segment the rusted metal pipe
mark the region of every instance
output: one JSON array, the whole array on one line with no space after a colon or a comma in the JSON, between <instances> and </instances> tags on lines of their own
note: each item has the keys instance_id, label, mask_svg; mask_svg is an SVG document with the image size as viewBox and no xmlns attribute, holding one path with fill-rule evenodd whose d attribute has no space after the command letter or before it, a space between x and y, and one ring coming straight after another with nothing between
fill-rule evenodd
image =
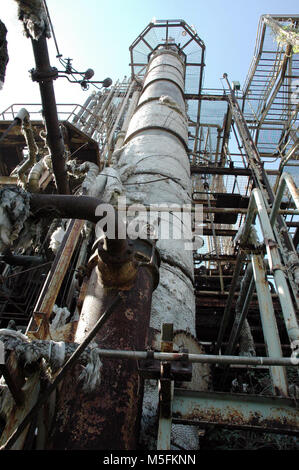
<instances>
[{"instance_id":1,"label":"rusted metal pipe","mask_svg":"<svg viewBox=\"0 0 299 470\"><path fill-rule=\"evenodd\" d=\"M8 264L18 266L38 266L44 263L46 263L45 262L44 258L40 256L18 255L12 253L8 251L0 255L0 261L2 261Z\"/></svg>"},{"instance_id":2,"label":"rusted metal pipe","mask_svg":"<svg viewBox=\"0 0 299 470\"><path fill-rule=\"evenodd\" d=\"M94 223L99 222L100 217L95 215L96 209L101 202L101 200L97 198L89 196L56 195L33 193L30 198L30 209L33 215L40 217L65 218L87 220Z\"/></svg>"},{"instance_id":3,"label":"rusted metal pipe","mask_svg":"<svg viewBox=\"0 0 299 470\"><path fill-rule=\"evenodd\" d=\"M60 130L55 97L53 84L53 80L57 78L57 70L51 67L49 57L46 37L42 36L37 40L32 39L32 44L36 67L32 72L32 79L39 82L40 91L47 134L47 142L50 148L54 175L57 187L59 193L66 194L70 193L65 161L65 149L62 134Z\"/></svg>"},{"instance_id":4,"label":"rusted metal pipe","mask_svg":"<svg viewBox=\"0 0 299 470\"><path fill-rule=\"evenodd\" d=\"M75 368L68 374L58 394L55 430L47 442L47 449L105 449L109 448L131 450L136 448L137 442L142 394L142 389L136 363L113 362L105 357L101 371L101 383L92 394L87 395L78 380L81 369ZM82 342L112 299L118 292L121 300L116 309L114 317L109 320L94 340L100 348L122 348L130 351L146 348L151 306L152 291L157 285L156 273L160 262L159 255L154 246L148 240L135 240L131 250L134 255L136 275L132 276L133 269L130 254L118 253L113 260L113 251L104 253L102 245L95 245L96 251L89 262L93 266L76 333L75 342Z\"/></svg>"},{"instance_id":5,"label":"rusted metal pipe","mask_svg":"<svg viewBox=\"0 0 299 470\"><path fill-rule=\"evenodd\" d=\"M112 361L108 358L102 359L103 366L101 372L101 383L92 394L86 395L78 381L79 369L75 368L68 375L58 396L57 407L58 412L55 418L55 430L47 445L47 449L69 449L100 450L113 449L134 450L137 445L142 389L136 361ZM139 267L137 276L129 288L123 285L121 291L117 288L108 288L103 285L102 275L97 267L93 269L82 309L77 331L76 340L80 342L95 323L112 296L119 292L121 300L116 310L114 317L108 320L95 340L100 348L110 347L116 349L120 347L127 350L142 349L146 347L151 307L151 299L154 286L153 273L150 265L143 264Z\"/></svg>"},{"instance_id":6,"label":"rusted metal pipe","mask_svg":"<svg viewBox=\"0 0 299 470\"><path fill-rule=\"evenodd\" d=\"M267 366L289 366L298 367L299 363L299 359L279 356L251 357L245 356L223 355L213 355L173 352L151 352L150 357L155 360L160 361L168 361L172 362L179 361L188 361L192 363L228 364L235 365L249 365L258 366L262 365ZM136 351L99 349L98 351L99 357L112 359L143 360L148 359L149 355L148 351Z\"/></svg>"}]
</instances>

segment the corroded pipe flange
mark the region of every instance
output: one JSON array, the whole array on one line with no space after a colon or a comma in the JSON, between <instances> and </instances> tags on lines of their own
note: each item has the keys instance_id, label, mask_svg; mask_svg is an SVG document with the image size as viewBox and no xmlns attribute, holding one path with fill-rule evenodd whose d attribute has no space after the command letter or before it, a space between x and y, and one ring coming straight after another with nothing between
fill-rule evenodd
<instances>
[{"instance_id":1,"label":"corroded pipe flange","mask_svg":"<svg viewBox=\"0 0 299 470\"><path fill-rule=\"evenodd\" d=\"M146 266L152 270L153 278L153 290L155 290L159 283L159 270L161 262L161 259L159 251L155 244L151 240L147 239L137 239L133 241L134 257L139 266Z\"/></svg>"},{"instance_id":2,"label":"corroded pipe flange","mask_svg":"<svg viewBox=\"0 0 299 470\"><path fill-rule=\"evenodd\" d=\"M137 240L109 240L105 238L100 238L93 244L93 253L90 258L88 264L88 269L91 271L96 265L101 275L101 279L104 286L107 287L125 289L131 288L132 284L136 278L139 266L147 266L153 273L153 280L154 290L158 286L159 280L160 255L158 250L150 240L135 239Z\"/></svg>"}]
</instances>

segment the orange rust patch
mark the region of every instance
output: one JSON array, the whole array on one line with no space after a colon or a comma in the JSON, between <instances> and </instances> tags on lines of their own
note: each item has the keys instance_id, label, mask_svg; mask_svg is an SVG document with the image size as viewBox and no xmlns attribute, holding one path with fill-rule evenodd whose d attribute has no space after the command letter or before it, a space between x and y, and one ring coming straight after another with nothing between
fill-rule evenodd
<instances>
[{"instance_id":1,"label":"orange rust patch","mask_svg":"<svg viewBox=\"0 0 299 470\"><path fill-rule=\"evenodd\" d=\"M133 320L134 318L134 311L131 309L126 309L125 311L125 315L128 320Z\"/></svg>"}]
</instances>

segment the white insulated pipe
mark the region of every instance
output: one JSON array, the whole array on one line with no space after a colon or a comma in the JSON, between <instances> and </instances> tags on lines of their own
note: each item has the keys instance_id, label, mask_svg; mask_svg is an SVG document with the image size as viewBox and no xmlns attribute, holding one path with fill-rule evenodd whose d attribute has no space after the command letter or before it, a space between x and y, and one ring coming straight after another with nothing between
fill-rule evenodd
<instances>
[{"instance_id":1,"label":"white insulated pipe","mask_svg":"<svg viewBox=\"0 0 299 470\"><path fill-rule=\"evenodd\" d=\"M117 150L122 147L129 124L135 109L140 96L140 91L136 90L135 90L132 95L132 96L126 115L121 129L117 135L114 150Z\"/></svg>"},{"instance_id":2,"label":"white insulated pipe","mask_svg":"<svg viewBox=\"0 0 299 470\"><path fill-rule=\"evenodd\" d=\"M117 166L126 190L127 203L178 205L191 204L191 187L190 166L187 152L188 132L188 123L183 95L184 91L184 64L177 52L162 46L153 53L148 66L142 92L137 106L129 124L123 147L119 151ZM185 250L187 239L160 239L156 242L161 255L160 282L152 297L151 327L160 331L164 322L173 323L175 330L185 330L195 335L195 302L193 286L193 261L192 250ZM149 449L148 435L154 432L153 425L157 416L158 394L156 381L147 381L145 386L141 438ZM193 449L197 446L197 434L192 428L175 425L173 431L175 440L186 448ZM181 221L176 217L177 211L174 216L169 218L170 235L175 226L181 226ZM151 221L157 228L159 217ZM162 218L167 215L159 213Z\"/></svg>"},{"instance_id":3,"label":"white insulated pipe","mask_svg":"<svg viewBox=\"0 0 299 470\"><path fill-rule=\"evenodd\" d=\"M123 182L126 186L126 196L132 203L151 204L173 204L182 205L191 203L191 184L189 158L187 154L188 124L184 103L182 99L184 88L184 64L176 52L162 47L154 53L149 63L143 88L136 110L130 122L124 143L124 148L118 160L118 167ZM175 329L187 329L195 335L195 306L192 282L193 276L193 264L192 251L185 250L186 240L159 239L157 243L162 259L160 275L160 283L153 295L151 326L160 330L163 322L172 322ZM173 226L178 219L174 217L172 222ZM169 95L163 95L166 90Z\"/></svg>"}]
</instances>

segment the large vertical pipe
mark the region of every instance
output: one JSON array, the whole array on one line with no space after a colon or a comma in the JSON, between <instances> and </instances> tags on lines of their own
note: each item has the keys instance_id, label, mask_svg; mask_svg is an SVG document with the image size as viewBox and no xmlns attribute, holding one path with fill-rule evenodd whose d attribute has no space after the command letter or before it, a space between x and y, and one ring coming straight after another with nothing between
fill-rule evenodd
<instances>
[{"instance_id":1,"label":"large vertical pipe","mask_svg":"<svg viewBox=\"0 0 299 470\"><path fill-rule=\"evenodd\" d=\"M274 235L261 192L256 187L252 192L252 193L257 210L258 218L259 216L262 231L266 246L267 253L269 260L270 268L273 272L273 275L283 314L288 335L291 343L294 341L298 341L299 337L299 327L295 310L284 271L281 262L280 253L276 244Z\"/></svg>"},{"instance_id":2,"label":"large vertical pipe","mask_svg":"<svg viewBox=\"0 0 299 470\"><path fill-rule=\"evenodd\" d=\"M140 91L136 90L135 90L132 95L132 96L126 115L121 129L118 133L116 137L115 146L115 150L118 150L123 144L127 130L128 130L129 123L134 111L138 101L140 95Z\"/></svg>"},{"instance_id":3,"label":"large vertical pipe","mask_svg":"<svg viewBox=\"0 0 299 470\"><path fill-rule=\"evenodd\" d=\"M58 394L55 422L52 434L48 438L47 449L92 450L120 449L125 450L136 449L137 445L142 392L141 384L136 361L102 359L101 382L90 394L82 389L82 384L78 379L81 372L80 366L75 367L67 376ZM92 329L105 310L119 293L121 299L108 321L104 324L94 340L100 348L124 349L130 351L142 349L146 347L151 305L152 292L157 282L153 268L159 264L157 250L154 251L153 264L142 263L133 277L134 265L128 257L128 263L118 263L117 259L124 256L123 254L110 251L111 264L101 261L92 270L77 329L75 341L81 343ZM135 246L139 253L148 251L147 255L148 261L153 253L151 244L139 242L138 247Z\"/></svg>"},{"instance_id":4,"label":"large vertical pipe","mask_svg":"<svg viewBox=\"0 0 299 470\"><path fill-rule=\"evenodd\" d=\"M102 359L101 383L93 392L88 394L82 390L82 385L78 380L80 373L80 367L75 367L65 380L58 396L57 407L58 412L55 418L55 432L50 438L48 448L61 449L102 450L113 449L131 450L137 448L138 428L138 414L140 406L140 395L141 385L136 362L123 360L115 361L107 359ZM97 336L96 341L99 347L130 350L143 349L148 328L153 285L152 274L150 270L144 267L139 270L137 279L132 288L121 293L121 302ZM105 309L117 293L117 289L108 289L103 286L100 273L96 268L93 272L81 314L78 334L75 340L81 342L85 336L92 328Z\"/></svg>"},{"instance_id":5,"label":"large vertical pipe","mask_svg":"<svg viewBox=\"0 0 299 470\"><path fill-rule=\"evenodd\" d=\"M56 78L55 71L51 68L48 54L47 41L45 36L41 36L38 40L32 39L32 44L36 66L36 69L33 74L33 79L39 82L39 85L44 115L47 131L47 141L50 149L54 173L58 191L63 194L69 194L69 187L65 163L65 151L62 134L60 130L53 84L53 79Z\"/></svg>"},{"instance_id":6,"label":"large vertical pipe","mask_svg":"<svg viewBox=\"0 0 299 470\"><path fill-rule=\"evenodd\" d=\"M282 352L278 330L271 295L265 273L263 259L261 255L252 255L251 257L256 288L259 303L262 326L268 356L273 357L282 357ZM288 387L286 373L284 368L279 366L271 366L270 370L274 394L282 396L288 396Z\"/></svg>"},{"instance_id":7,"label":"large vertical pipe","mask_svg":"<svg viewBox=\"0 0 299 470\"><path fill-rule=\"evenodd\" d=\"M134 203L169 205L176 204L180 207L191 202L191 189L190 166L187 152L188 128L184 98L184 62L174 46L170 48L161 46L152 54L147 70L139 102L130 122L124 143L123 150L118 161L118 167L126 188L126 197ZM169 217L170 231L170 239L163 238L163 234L159 233L157 244L162 258L161 271L161 281L154 294L151 323L152 327L160 329L163 322L173 322L175 330L189 328L195 333L195 307L192 282L193 276L193 259L191 250L186 250L186 239L175 239L171 237L172 229L178 220L177 216ZM167 215L162 212L161 219Z\"/></svg>"},{"instance_id":8,"label":"large vertical pipe","mask_svg":"<svg viewBox=\"0 0 299 470\"><path fill-rule=\"evenodd\" d=\"M174 44L170 46L161 46L151 54L138 104L130 122L118 162L118 168L126 188L127 199L133 203L170 205L175 204L181 207L185 204L191 204L191 189L190 166L187 152L188 144L188 123L184 98L184 88L185 66L184 59ZM169 227L170 239L163 238L159 232L157 246L161 254L160 283L153 295L151 318L151 327L156 330L161 330L162 323L173 323L174 329L189 331L195 335L195 306L193 286L193 264L192 251L186 250L186 239L172 239L171 234L176 223L180 224L177 212L173 218L171 213L160 213L160 226L169 219ZM141 442L145 447L155 449L156 441L149 436L154 436L158 429L156 424L158 400L157 383L148 381L145 387L142 419ZM196 439L187 427L179 444L185 448L194 448ZM152 225L159 224L158 215L156 221L152 218ZM174 434L179 434L179 427L175 426Z\"/></svg>"}]
</instances>

